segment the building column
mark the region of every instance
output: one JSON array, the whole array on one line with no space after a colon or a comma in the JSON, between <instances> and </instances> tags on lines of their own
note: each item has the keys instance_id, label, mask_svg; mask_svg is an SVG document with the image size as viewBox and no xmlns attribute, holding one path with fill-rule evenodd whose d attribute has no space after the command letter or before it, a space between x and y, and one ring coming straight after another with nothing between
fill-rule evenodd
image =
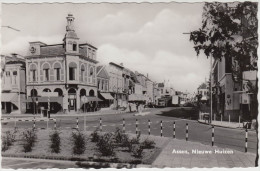
<instances>
[{"instance_id":1,"label":"building column","mask_svg":"<svg viewBox=\"0 0 260 171\"><path fill-rule=\"evenodd\" d=\"M76 109L79 114L80 110L80 90L77 90L76 93L76 105L77 109Z\"/></svg>"}]
</instances>

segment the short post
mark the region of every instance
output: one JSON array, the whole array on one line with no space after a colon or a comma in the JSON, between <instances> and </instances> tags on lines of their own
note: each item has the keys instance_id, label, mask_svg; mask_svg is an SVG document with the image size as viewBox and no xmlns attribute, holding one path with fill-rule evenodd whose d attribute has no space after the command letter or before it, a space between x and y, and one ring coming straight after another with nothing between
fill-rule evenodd
<instances>
[{"instance_id":1,"label":"short post","mask_svg":"<svg viewBox=\"0 0 260 171\"><path fill-rule=\"evenodd\" d=\"M56 131L56 119L54 119L54 128Z\"/></svg>"},{"instance_id":2,"label":"short post","mask_svg":"<svg viewBox=\"0 0 260 171\"><path fill-rule=\"evenodd\" d=\"M186 123L186 141L188 141L188 123Z\"/></svg>"},{"instance_id":3,"label":"short post","mask_svg":"<svg viewBox=\"0 0 260 171\"><path fill-rule=\"evenodd\" d=\"M102 130L102 119L100 117L100 125L99 128L101 132Z\"/></svg>"},{"instance_id":4,"label":"short post","mask_svg":"<svg viewBox=\"0 0 260 171\"><path fill-rule=\"evenodd\" d=\"M14 125L16 129L16 118L15 116Z\"/></svg>"},{"instance_id":5,"label":"short post","mask_svg":"<svg viewBox=\"0 0 260 171\"><path fill-rule=\"evenodd\" d=\"M163 133L162 126L162 120L161 122L161 138Z\"/></svg>"},{"instance_id":6,"label":"short post","mask_svg":"<svg viewBox=\"0 0 260 171\"><path fill-rule=\"evenodd\" d=\"M34 119L33 128L35 129L36 126L35 121L35 116Z\"/></svg>"},{"instance_id":7,"label":"short post","mask_svg":"<svg viewBox=\"0 0 260 171\"><path fill-rule=\"evenodd\" d=\"M247 145L248 141L248 131L246 127L246 133L245 137L246 135L245 140L245 152L247 152L247 148L248 144Z\"/></svg>"},{"instance_id":8,"label":"short post","mask_svg":"<svg viewBox=\"0 0 260 171\"><path fill-rule=\"evenodd\" d=\"M136 119L136 136L138 133L138 119Z\"/></svg>"},{"instance_id":9,"label":"short post","mask_svg":"<svg viewBox=\"0 0 260 171\"><path fill-rule=\"evenodd\" d=\"M212 146L214 146L214 125L212 125Z\"/></svg>"},{"instance_id":10,"label":"short post","mask_svg":"<svg viewBox=\"0 0 260 171\"><path fill-rule=\"evenodd\" d=\"M150 135L151 132L150 127L150 120L148 120L148 134Z\"/></svg>"},{"instance_id":11,"label":"short post","mask_svg":"<svg viewBox=\"0 0 260 171\"><path fill-rule=\"evenodd\" d=\"M175 138L175 122L173 122L173 138Z\"/></svg>"},{"instance_id":12,"label":"short post","mask_svg":"<svg viewBox=\"0 0 260 171\"><path fill-rule=\"evenodd\" d=\"M229 124L230 122L230 113L229 115Z\"/></svg>"},{"instance_id":13,"label":"short post","mask_svg":"<svg viewBox=\"0 0 260 171\"><path fill-rule=\"evenodd\" d=\"M221 115L221 125L222 123L222 113Z\"/></svg>"},{"instance_id":14,"label":"short post","mask_svg":"<svg viewBox=\"0 0 260 171\"><path fill-rule=\"evenodd\" d=\"M240 118L240 114L239 117L239 129L240 127L240 121L241 123Z\"/></svg>"},{"instance_id":15,"label":"short post","mask_svg":"<svg viewBox=\"0 0 260 171\"><path fill-rule=\"evenodd\" d=\"M216 121L216 114L214 112L214 121Z\"/></svg>"},{"instance_id":16,"label":"short post","mask_svg":"<svg viewBox=\"0 0 260 171\"><path fill-rule=\"evenodd\" d=\"M123 117L123 133L125 133L125 119Z\"/></svg>"},{"instance_id":17,"label":"short post","mask_svg":"<svg viewBox=\"0 0 260 171\"><path fill-rule=\"evenodd\" d=\"M86 116L84 116L84 131L86 131Z\"/></svg>"},{"instance_id":18,"label":"short post","mask_svg":"<svg viewBox=\"0 0 260 171\"><path fill-rule=\"evenodd\" d=\"M50 127L48 126L49 124L48 125L49 119L48 117L47 119L47 123L46 121L47 127L47 129Z\"/></svg>"},{"instance_id":19,"label":"short post","mask_svg":"<svg viewBox=\"0 0 260 171\"><path fill-rule=\"evenodd\" d=\"M77 116L76 121L76 129L79 129L79 121Z\"/></svg>"}]
</instances>

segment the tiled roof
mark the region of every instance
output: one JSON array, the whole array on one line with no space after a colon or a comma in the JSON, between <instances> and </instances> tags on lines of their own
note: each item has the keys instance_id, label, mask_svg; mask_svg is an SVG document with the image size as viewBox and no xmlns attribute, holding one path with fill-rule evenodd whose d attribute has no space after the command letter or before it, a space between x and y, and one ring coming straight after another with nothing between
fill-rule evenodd
<instances>
[{"instance_id":1,"label":"tiled roof","mask_svg":"<svg viewBox=\"0 0 260 171\"><path fill-rule=\"evenodd\" d=\"M103 66L101 65L102 66L97 66L96 70L97 74Z\"/></svg>"},{"instance_id":2,"label":"tiled roof","mask_svg":"<svg viewBox=\"0 0 260 171\"><path fill-rule=\"evenodd\" d=\"M48 56L57 55L61 55L65 54L65 47L64 49L63 44L55 44L57 45L53 45L41 46L41 51L40 49L41 55Z\"/></svg>"}]
</instances>

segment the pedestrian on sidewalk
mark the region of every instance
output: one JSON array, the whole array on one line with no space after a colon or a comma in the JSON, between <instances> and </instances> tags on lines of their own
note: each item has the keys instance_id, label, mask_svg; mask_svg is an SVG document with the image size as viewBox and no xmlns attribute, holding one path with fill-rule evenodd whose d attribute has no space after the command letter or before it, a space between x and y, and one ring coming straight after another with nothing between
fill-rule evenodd
<instances>
[{"instance_id":1,"label":"pedestrian on sidewalk","mask_svg":"<svg viewBox=\"0 0 260 171\"><path fill-rule=\"evenodd\" d=\"M131 109L131 103L129 101L129 112L131 113L132 112Z\"/></svg>"}]
</instances>

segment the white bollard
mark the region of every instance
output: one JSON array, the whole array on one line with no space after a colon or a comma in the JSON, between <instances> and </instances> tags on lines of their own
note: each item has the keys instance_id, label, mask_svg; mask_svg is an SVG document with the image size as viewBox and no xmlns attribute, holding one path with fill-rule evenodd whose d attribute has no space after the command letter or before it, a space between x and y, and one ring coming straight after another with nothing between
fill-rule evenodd
<instances>
[{"instance_id":1,"label":"white bollard","mask_svg":"<svg viewBox=\"0 0 260 171\"><path fill-rule=\"evenodd\" d=\"M33 128L35 129L36 126L35 121L35 116L34 119Z\"/></svg>"},{"instance_id":2,"label":"white bollard","mask_svg":"<svg viewBox=\"0 0 260 171\"><path fill-rule=\"evenodd\" d=\"M79 129L79 120L77 116L76 122L77 126L76 124L76 129Z\"/></svg>"},{"instance_id":3,"label":"white bollard","mask_svg":"<svg viewBox=\"0 0 260 171\"><path fill-rule=\"evenodd\" d=\"M123 117L123 133L125 133L125 119Z\"/></svg>"},{"instance_id":4,"label":"white bollard","mask_svg":"<svg viewBox=\"0 0 260 171\"><path fill-rule=\"evenodd\" d=\"M186 141L188 141L188 123L186 123Z\"/></svg>"},{"instance_id":5,"label":"white bollard","mask_svg":"<svg viewBox=\"0 0 260 171\"><path fill-rule=\"evenodd\" d=\"M214 146L214 126L212 124L212 146Z\"/></svg>"},{"instance_id":6,"label":"white bollard","mask_svg":"<svg viewBox=\"0 0 260 171\"><path fill-rule=\"evenodd\" d=\"M46 121L47 127L47 131L49 127L48 125L50 125L48 123L49 119L47 117L47 123Z\"/></svg>"},{"instance_id":7,"label":"white bollard","mask_svg":"<svg viewBox=\"0 0 260 171\"><path fill-rule=\"evenodd\" d=\"M247 148L248 144L247 145L248 141L247 143L248 139L248 131L246 127L246 131L245 144L245 152L247 152Z\"/></svg>"},{"instance_id":8,"label":"white bollard","mask_svg":"<svg viewBox=\"0 0 260 171\"><path fill-rule=\"evenodd\" d=\"M163 134L162 120L161 123L161 138Z\"/></svg>"},{"instance_id":9,"label":"white bollard","mask_svg":"<svg viewBox=\"0 0 260 171\"><path fill-rule=\"evenodd\" d=\"M216 121L216 114L214 114L214 121Z\"/></svg>"},{"instance_id":10,"label":"white bollard","mask_svg":"<svg viewBox=\"0 0 260 171\"><path fill-rule=\"evenodd\" d=\"M229 124L230 122L230 114L229 116Z\"/></svg>"},{"instance_id":11,"label":"white bollard","mask_svg":"<svg viewBox=\"0 0 260 171\"><path fill-rule=\"evenodd\" d=\"M173 124L173 138L175 138L175 121Z\"/></svg>"},{"instance_id":12,"label":"white bollard","mask_svg":"<svg viewBox=\"0 0 260 171\"><path fill-rule=\"evenodd\" d=\"M148 134L150 135L151 130L150 129L150 120L148 120Z\"/></svg>"},{"instance_id":13,"label":"white bollard","mask_svg":"<svg viewBox=\"0 0 260 171\"><path fill-rule=\"evenodd\" d=\"M222 123L222 114L221 116L221 125Z\"/></svg>"},{"instance_id":14,"label":"white bollard","mask_svg":"<svg viewBox=\"0 0 260 171\"><path fill-rule=\"evenodd\" d=\"M102 131L102 119L100 117L100 128L99 126L101 133Z\"/></svg>"}]
</instances>

